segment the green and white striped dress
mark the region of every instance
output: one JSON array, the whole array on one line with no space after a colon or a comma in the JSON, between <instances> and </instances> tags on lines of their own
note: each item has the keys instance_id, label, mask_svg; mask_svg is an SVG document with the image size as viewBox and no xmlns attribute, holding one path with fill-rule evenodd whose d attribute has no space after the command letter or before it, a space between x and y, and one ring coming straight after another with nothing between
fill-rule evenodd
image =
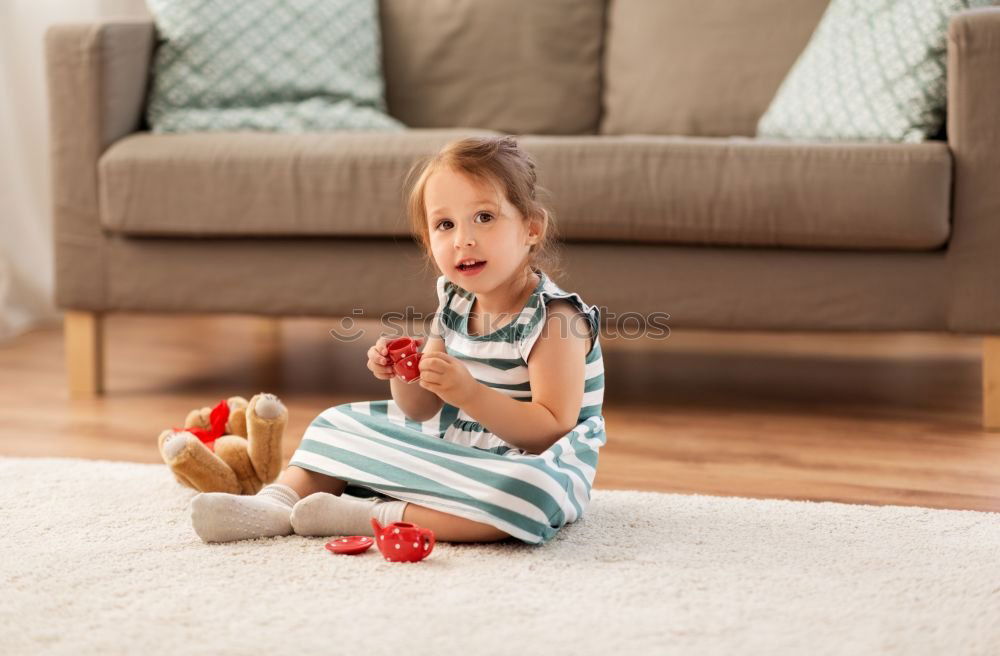
<instances>
[{"instance_id":1,"label":"green and white striped dress","mask_svg":"<svg viewBox=\"0 0 1000 656\"><path fill-rule=\"evenodd\" d=\"M400 499L494 526L527 543L540 544L550 540L563 525L579 520L588 506L600 449L606 442L604 419L601 413L604 382L603 362L599 340L600 309L586 304L578 294L564 292L540 270L535 270L540 280L517 318L488 335L469 335L467 326L474 295L441 276L437 279L439 305L435 319L435 332L444 339L447 353L463 361L476 380L521 401L532 401L527 362L529 351L541 333L549 299L566 299L588 318L594 343L585 357L585 388L576 426L540 455L530 454L505 442L454 405L445 403L437 415L423 423L408 419L392 399L341 404L323 411L307 429L289 464L346 480L346 494Z\"/></svg>"}]
</instances>

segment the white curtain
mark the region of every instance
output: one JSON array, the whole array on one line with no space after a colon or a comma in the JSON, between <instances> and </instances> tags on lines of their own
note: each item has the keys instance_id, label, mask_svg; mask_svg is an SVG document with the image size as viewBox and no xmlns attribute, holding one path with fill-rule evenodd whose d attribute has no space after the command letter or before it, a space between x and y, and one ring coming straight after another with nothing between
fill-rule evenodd
<instances>
[{"instance_id":1,"label":"white curtain","mask_svg":"<svg viewBox=\"0 0 1000 656\"><path fill-rule=\"evenodd\" d=\"M53 258L51 213L49 201L49 152L47 96L44 77L43 38L45 30L53 23L93 20L104 17L134 18L148 15L142 0L0 0L0 340L9 338L37 325L59 321L59 314L53 304Z\"/></svg>"}]
</instances>

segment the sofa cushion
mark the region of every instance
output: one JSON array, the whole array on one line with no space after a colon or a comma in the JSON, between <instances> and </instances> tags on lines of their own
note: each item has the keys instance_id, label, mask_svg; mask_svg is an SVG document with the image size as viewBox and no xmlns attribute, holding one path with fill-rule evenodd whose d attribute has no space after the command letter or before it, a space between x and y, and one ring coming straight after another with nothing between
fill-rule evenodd
<instances>
[{"instance_id":1,"label":"sofa cushion","mask_svg":"<svg viewBox=\"0 0 1000 656\"><path fill-rule=\"evenodd\" d=\"M223 235L408 235L401 189L410 166L420 158L435 153L448 142L464 136L498 134L487 130L427 130L392 132L332 132L308 134L246 133L217 133L161 135L139 132L115 143L99 160L101 220L105 228L129 234L206 236Z\"/></svg>"},{"instance_id":2,"label":"sofa cushion","mask_svg":"<svg viewBox=\"0 0 1000 656\"><path fill-rule=\"evenodd\" d=\"M943 126L946 106L947 26L954 15L969 8L998 0L832 0L809 43L798 59L759 122L758 135L799 139L832 139L919 142L935 136Z\"/></svg>"},{"instance_id":3,"label":"sofa cushion","mask_svg":"<svg viewBox=\"0 0 1000 656\"><path fill-rule=\"evenodd\" d=\"M525 137L519 142L538 159L539 182L552 190L555 211L565 234L573 239L730 245L841 248L932 249L943 245L949 234L950 198L952 158L946 143L906 144L810 144L740 137L724 138L652 136L624 136L616 137Z\"/></svg>"},{"instance_id":4,"label":"sofa cushion","mask_svg":"<svg viewBox=\"0 0 1000 656\"><path fill-rule=\"evenodd\" d=\"M239 4L198 0L146 0L155 19L159 44L155 53L147 119L154 132L236 131L241 129L298 132L345 129L364 130L399 130L406 127L385 113L376 0L260 0Z\"/></svg>"},{"instance_id":5,"label":"sofa cushion","mask_svg":"<svg viewBox=\"0 0 1000 656\"><path fill-rule=\"evenodd\" d=\"M603 137L591 136L524 136L518 141L538 162L539 181L550 193L559 232L564 239L803 247L929 249L938 247L948 238L951 158L946 144L802 144L741 138ZM310 135L246 134L163 135L137 134L115 143L99 163L102 223L107 229L132 235L211 236L408 236L402 193L406 173L415 160L468 131L413 130L400 133L330 133Z\"/></svg>"},{"instance_id":6,"label":"sofa cushion","mask_svg":"<svg viewBox=\"0 0 1000 656\"><path fill-rule=\"evenodd\" d=\"M755 0L743 3L737 0L613 0L608 9L603 99L605 110L599 131L604 134L656 134L702 136L754 135L758 121L820 20L828 0Z\"/></svg>"},{"instance_id":7,"label":"sofa cushion","mask_svg":"<svg viewBox=\"0 0 1000 656\"><path fill-rule=\"evenodd\" d=\"M386 96L390 113L411 127L468 127L494 129L509 133L572 134L596 132L600 114L601 51L604 31L605 0L380 0Z\"/></svg>"}]
</instances>

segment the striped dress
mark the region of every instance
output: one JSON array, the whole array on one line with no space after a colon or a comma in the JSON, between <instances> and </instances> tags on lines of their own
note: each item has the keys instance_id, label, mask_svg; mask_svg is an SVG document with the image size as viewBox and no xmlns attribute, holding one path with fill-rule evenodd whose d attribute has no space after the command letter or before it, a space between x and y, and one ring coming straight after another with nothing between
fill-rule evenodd
<instances>
[{"instance_id":1,"label":"striped dress","mask_svg":"<svg viewBox=\"0 0 1000 656\"><path fill-rule=\"evenodd\" d=\"M447 353L464 362L475 380L523 402L532 401L527 356L542 330L549 299L566 299L588 318L594 343L585 357L585 386L576 426L541 454L531 454L504 441L459 408L446 403L434 417L421 423L408 418L392 399L346 403L325 410L310 424L289 464L346 480L346 495L399 499L493 526L529 544L543 544L553 537L561 527L580 518L588 506L600 448L606 441L602 407L604 376L599 334L599 308L587 305L578 294L564 292L538 268L539 281L517 318L487 335L469 335L467 326L474 295L441 276L436 282L439 304L434 323L435 334L443 338Z\"/></svg>"}]
</instances>

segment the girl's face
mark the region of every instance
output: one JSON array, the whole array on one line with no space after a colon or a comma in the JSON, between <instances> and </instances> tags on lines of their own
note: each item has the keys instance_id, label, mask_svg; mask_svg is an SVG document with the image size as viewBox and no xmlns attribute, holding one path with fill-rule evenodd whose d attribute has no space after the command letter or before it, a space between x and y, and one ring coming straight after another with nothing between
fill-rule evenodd
<instances>
[{"instance_id":1,"label":"girl's face","mask_svg":"<svg viewBox=\"0 0 1000 656\"><path fill-rule=\"evenodd\" d=\"M521 214L494 185L446 167L434 171L425 183L424 196L432 255L439 269L448 279L470 292L481 293L495 290L511 280L512 276L523 271L531 245L539 241L538 226L533 223L529 228ZM459 266L466 262L477 262L471 267Z\"/></svg>"}]
</instances>

